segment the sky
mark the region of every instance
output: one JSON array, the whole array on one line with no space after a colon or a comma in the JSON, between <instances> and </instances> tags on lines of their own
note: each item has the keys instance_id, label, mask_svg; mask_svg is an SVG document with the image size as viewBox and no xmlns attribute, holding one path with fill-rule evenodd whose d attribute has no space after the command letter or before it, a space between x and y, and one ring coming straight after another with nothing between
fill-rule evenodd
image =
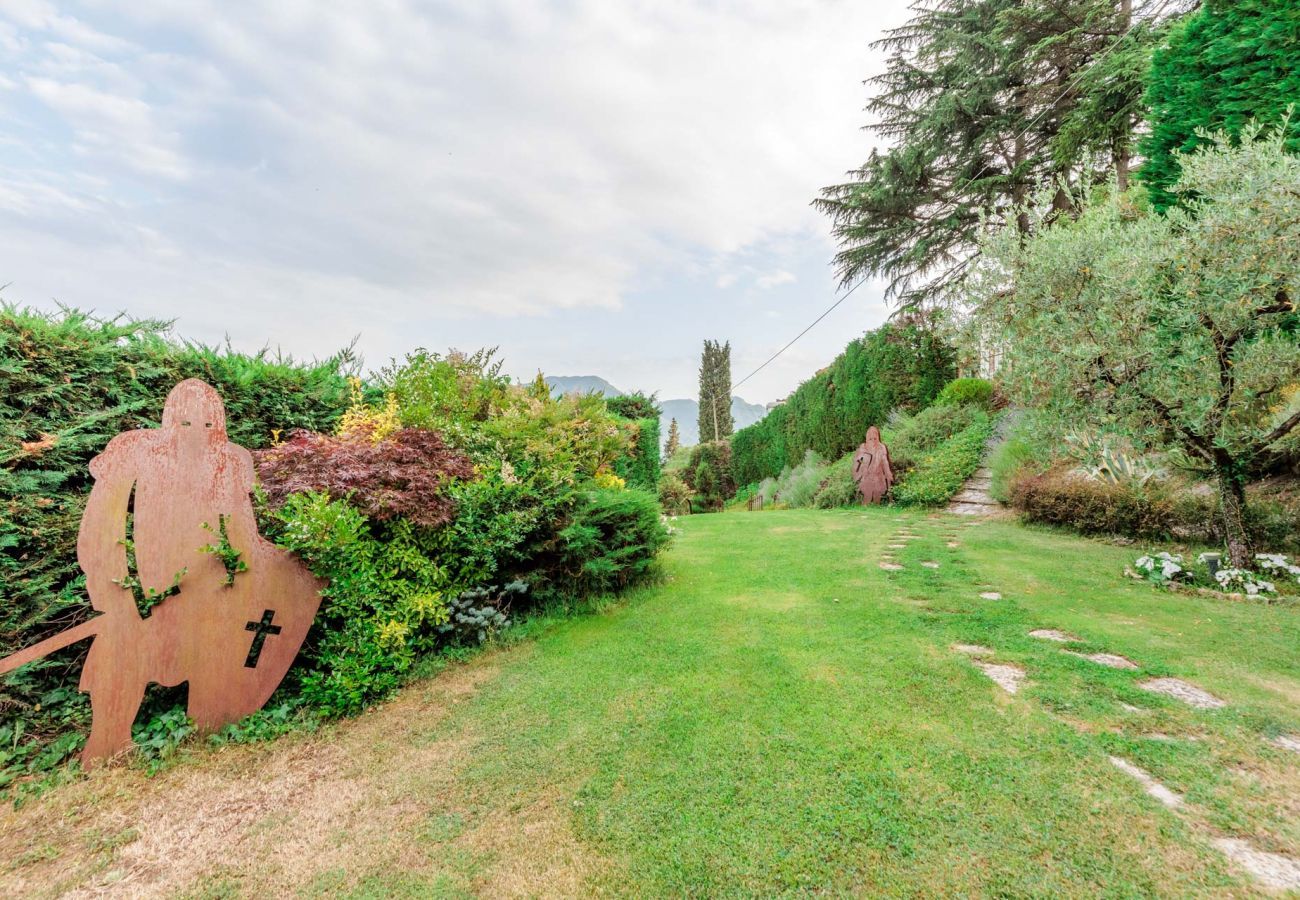
<instances>
[{"instance_id":1,"label":"sky","mask_svg":"<svg viewBox=\"0 0 1300 900\"><path fill-rule=\"evenodd\" d=\"M354 341L370 368L410 350L496 346L513 375L600 375L624 390L654 391L663 399L695 396L700 345L706 337L732 342L733 382L742 379L836 300L829 222L809 202L870 152L864 81L884 64L869 42L907 18L906 0L469 0L266 3L0 0L0 282L6 302L174 320L178 336L252 351L268 345L299 357L325 357ZM881 284L866 284L810 334L736 392L753 403L782 398L888 313Z\"/></svg>"}]
</instances>

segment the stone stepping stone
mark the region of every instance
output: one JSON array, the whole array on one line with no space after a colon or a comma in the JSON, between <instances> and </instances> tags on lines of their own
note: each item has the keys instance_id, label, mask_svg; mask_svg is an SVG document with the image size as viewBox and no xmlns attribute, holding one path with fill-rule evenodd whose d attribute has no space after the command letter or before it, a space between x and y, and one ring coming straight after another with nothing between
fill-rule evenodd
<instances>
[{"instance_id":1,"label":"stone stepping stone","mask_svg":"<svg viewBox=\"0 0 1300 900\"><path fill-rule=\"evenodd\" d=\"M1148 691L1175 698L1195 708L1206 709L1222 708L1228 704L1224 701L1196 686L1177 678L1153 678L1139 683L1138 687Z\"/></svg>"},{"instance_id":2,"label":"stone stepping stone","mask_svg":"<svg viewBox=\"0 0 1300 900\"><path fill-rule=\"evenodd\" d=\"M1024 671L1018 667L1007 664L992 663L976 661L975 665L981 669L984 674L1009 694L1016 694L1024 681L1025 677Z\"/></svg>"},{"instance_id":3,"label":"stone stepping stone","mask_svg":"<svg viewBox=\"0 0 1300 900\"><path fill-rule=\"evenodd\" d=\"M1096 664L1117 669L1136 670L1140 667L1131 660L1115 654L1103 653L1084 654L1068 650L1064 650L1060 652L1088 660Z\"/></svg>"},{"instance_id":4,"label":"stone stepping stone","mask_svg":"<svg viewBox=\"0 0 1300 900\"><path fill-rule=\"evenodd\" d=\"M925 561L921 563L921 566L931 569L937 569L941 566L938 562L932 561Z\"/></svg>"},{"instance_id":5,"label":"stone stepping stone","mask_svg":"<svg viewBox=\"0 0 1300 900\"><path fill-rule=\"evenodd\" d=\"M1111 755L1108 760L1118 769L1138 781L1142 786L1145 792L1163 805L1170 809L1177 809L1183 805L1183 798L1157 781L1145 771L1124 759Z\"/></svg>"},{"instance_id":6,"label":"stone stepping stone","mask_svg":"<svg viewBox=\"0 0 1300 900\"><path fill-rule=\"evenodd\" d=\"M951 649L957 652L969 655L979 656L992 655L995 651L991 648L980 645L960 643L951 644Z\"/></svg>"},{"instance_id":7,"label":"stone stepping stone","mask_svg":"<svg viewBox=\"0 0 1300 900\"><path fill-rule=\"evenodd\" d=\"M901 571L904 567L896 563L884 561L879 564L880 568L886 571Z\"/></svg>"},{"instance_id":8,"label":"stone stepping stone","mask_svg":"<svg viewBox=\"0 0 1300 900\"><path fill-rule=\"evenodd\" d=\"M1064 643L1076 642L1081 640L1075 636L1055 629L1037 629L1029 632L1029 636L1042 640Z\"/></svg>"},{"instance_id":9,"label":"stone stepping stone","mask_svg":"<svg viewBox=\"0 0 1300 900\"><path fill-rule=\"evenodd\" d=\"M892 543L887 545L887 548L893 550L900 550L906 548L906 544L902 543Z\"/></svg>"},{"instance_id":10,"label":"stone stepping stone","mask_svg":"<svg viewBox=\"0 0 1300 900\"><path fill-rule=\"evenodd\" d=\"M988 591L987 592L983 592L978 596L982 599L987 600L1001 600L1003 595L998 592L992 591Z\"/></svg>"},{"instance_id":11,"label":"stone stepping stone","mask_svg":"<svg viewBox=\"0 0 1300 900\"><path fill-rule=\"evenodd\" d=\"M1272 743L1279 747L1293 752L1300 753L1300 735L1279 735L1272 739Z\"/></svg>"},{"instance_id":12,"label":"stone stepping stone","mask_svg":"<svg viewBox=\"0 0 1300 900\"><path fill-rule=\"evenodd\" d=\"M960 544L956 541L948 541L946 546L951 549L955 549L960 547Z\"/></svg>"},{"instance_id":13,"label":"stone stepping stone","mask_svg":"<svg viewBox=\"0 0 1300 900\"><path fill-rule=\"evenodd\" d=\"M1300 861L1288 856L1258 850L1241 838L1215 838L1212 845L1261 884L1273 890L1280 891L1300 890Z\"/></svg>"}]
</instances>

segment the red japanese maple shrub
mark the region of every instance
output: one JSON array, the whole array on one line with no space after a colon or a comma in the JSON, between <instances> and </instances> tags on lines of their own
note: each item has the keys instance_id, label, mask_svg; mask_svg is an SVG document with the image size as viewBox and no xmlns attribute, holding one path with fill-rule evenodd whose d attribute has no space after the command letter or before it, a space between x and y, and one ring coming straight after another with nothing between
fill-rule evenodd
<instances>
[{"instance_id":1,"label":"red japanese maple shrub","mask_svg":"<svg viewBox=\"0 0 1300 900\"><path fill-rule=\"evenodd\" d=\"M296 430L285 443L253 453L259 478L271 505L278 507L292 494L323 491L334 498L342 499L376 521L403 518L417 525L431 528L447 524L455 515L455 505L443 489L450 479L470 479L476 474L468 457L445 444L438 433L427 429L404 428L377 442L360 432L340 437Z\"/></svg>"}]
</instances>

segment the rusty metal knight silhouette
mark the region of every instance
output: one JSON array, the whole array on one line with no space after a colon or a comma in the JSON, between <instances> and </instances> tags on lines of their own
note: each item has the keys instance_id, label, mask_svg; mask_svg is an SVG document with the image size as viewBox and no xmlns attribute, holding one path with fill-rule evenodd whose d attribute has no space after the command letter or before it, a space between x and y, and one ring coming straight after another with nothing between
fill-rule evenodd
<instances>
[{"instance_id":1,"label":"rusty metal knight silhouette","mask_svg":"<svg viewBox=\"0 0 1300 900\"><path fill-rule=\"evenodd\" d=\"M255 477L250 453L227 440L223 401L214 389L192 378L175 386L166 399L161 427L118 434L89 466L95 481L79 530L77 553L92 607L102 615L0 661L0 674L89 636L95 637L82 673L81 689L91 695L92 729L81 758L89 765L132 747L131 728L149 682L172 686L188 681L188 712L201 730L214 730L259 709L277 687L296 656L319 607L321 584L295 558L259 537L250 496ZM134 577L144 591L165 592L176 583L180 589L141 616L130 583L128 537L136 563ZM218 543L223 522L230 547L238 551L248 570L232 576L220 556L201 548Z\"/></svg>"},{"instance_id":2,"label":"rusty metal knight silhouette","mask_svg":"<svg viewBox=\"0 0 1300 900\"><path fill-rule=\"evenodd\" d=\"M881 439L879 429L874 425L869 427L863 443L856 449L853 460L852 475L857 486L861 502L865 504L875 504L881 502L894 482L894 475L891 467L887 448Z\"/></svg>"}]
</instances>

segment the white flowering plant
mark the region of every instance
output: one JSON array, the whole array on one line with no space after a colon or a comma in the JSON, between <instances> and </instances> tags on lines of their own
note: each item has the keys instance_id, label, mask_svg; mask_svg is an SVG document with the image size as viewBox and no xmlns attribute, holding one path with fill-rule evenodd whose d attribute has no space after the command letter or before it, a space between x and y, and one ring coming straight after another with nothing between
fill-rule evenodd
<instances>
[{"instance_id":1,"label":"white flowering plant","mask_svg":"<svg viewBox=\"0 0 1300 900\"><path fill-rule=\"evenodd\" d=\"M1185 563L1183 556L1166 552L1146 554L1137 559L1127 574L1161 585L1181 584L1208 586L1223 592L1243 594L1250 597L1278 595L1277 578L1295 579L1295 584L1300 585L1300 567L1283 554L1255 554L1255 568L1220 566L1223 554L1214 552L1199 553L1193 563Z\"/></svg>"},{"instance_id":2,"label":"white flowering plant","mask_svg":"<svg viewBox=\"0 0 1300 900\"><path fill-rule=\"evenodd\" d=\"M1160 584L1164 584L1173 581L1189 581L1193 579L1193 573L1184 567L1184 561L1181 555L1163 552L1143 556L1137 559L1134 564L1136 570L1147 580Z\"/></svg>"},{"instance_id":3,"label":"white flowering plant","mask_svg":"<svg viewBox=\"0 0 1300 900\"><path fill-rule=\"evenodd\" d=\"M1228 592L1241 593L1251 596L1276 593L1276 584L1263 579L1258 575L1250 570L1237 568L1225 568L1217 570L1214 577L1221 589Z\"/></svg>"},{"instance_id":4,"label":"white flowering plant","mask_svg":"<svg viewBox=\"0 0 1300 900\"><path fill-rule=\"evenodd\" d=\"M1255 558L1258 568L1275 576L1290 576L1300 583L1300 566L1293 563L1285 554L1257 554Z\"/></svg>"}]
</instances>

